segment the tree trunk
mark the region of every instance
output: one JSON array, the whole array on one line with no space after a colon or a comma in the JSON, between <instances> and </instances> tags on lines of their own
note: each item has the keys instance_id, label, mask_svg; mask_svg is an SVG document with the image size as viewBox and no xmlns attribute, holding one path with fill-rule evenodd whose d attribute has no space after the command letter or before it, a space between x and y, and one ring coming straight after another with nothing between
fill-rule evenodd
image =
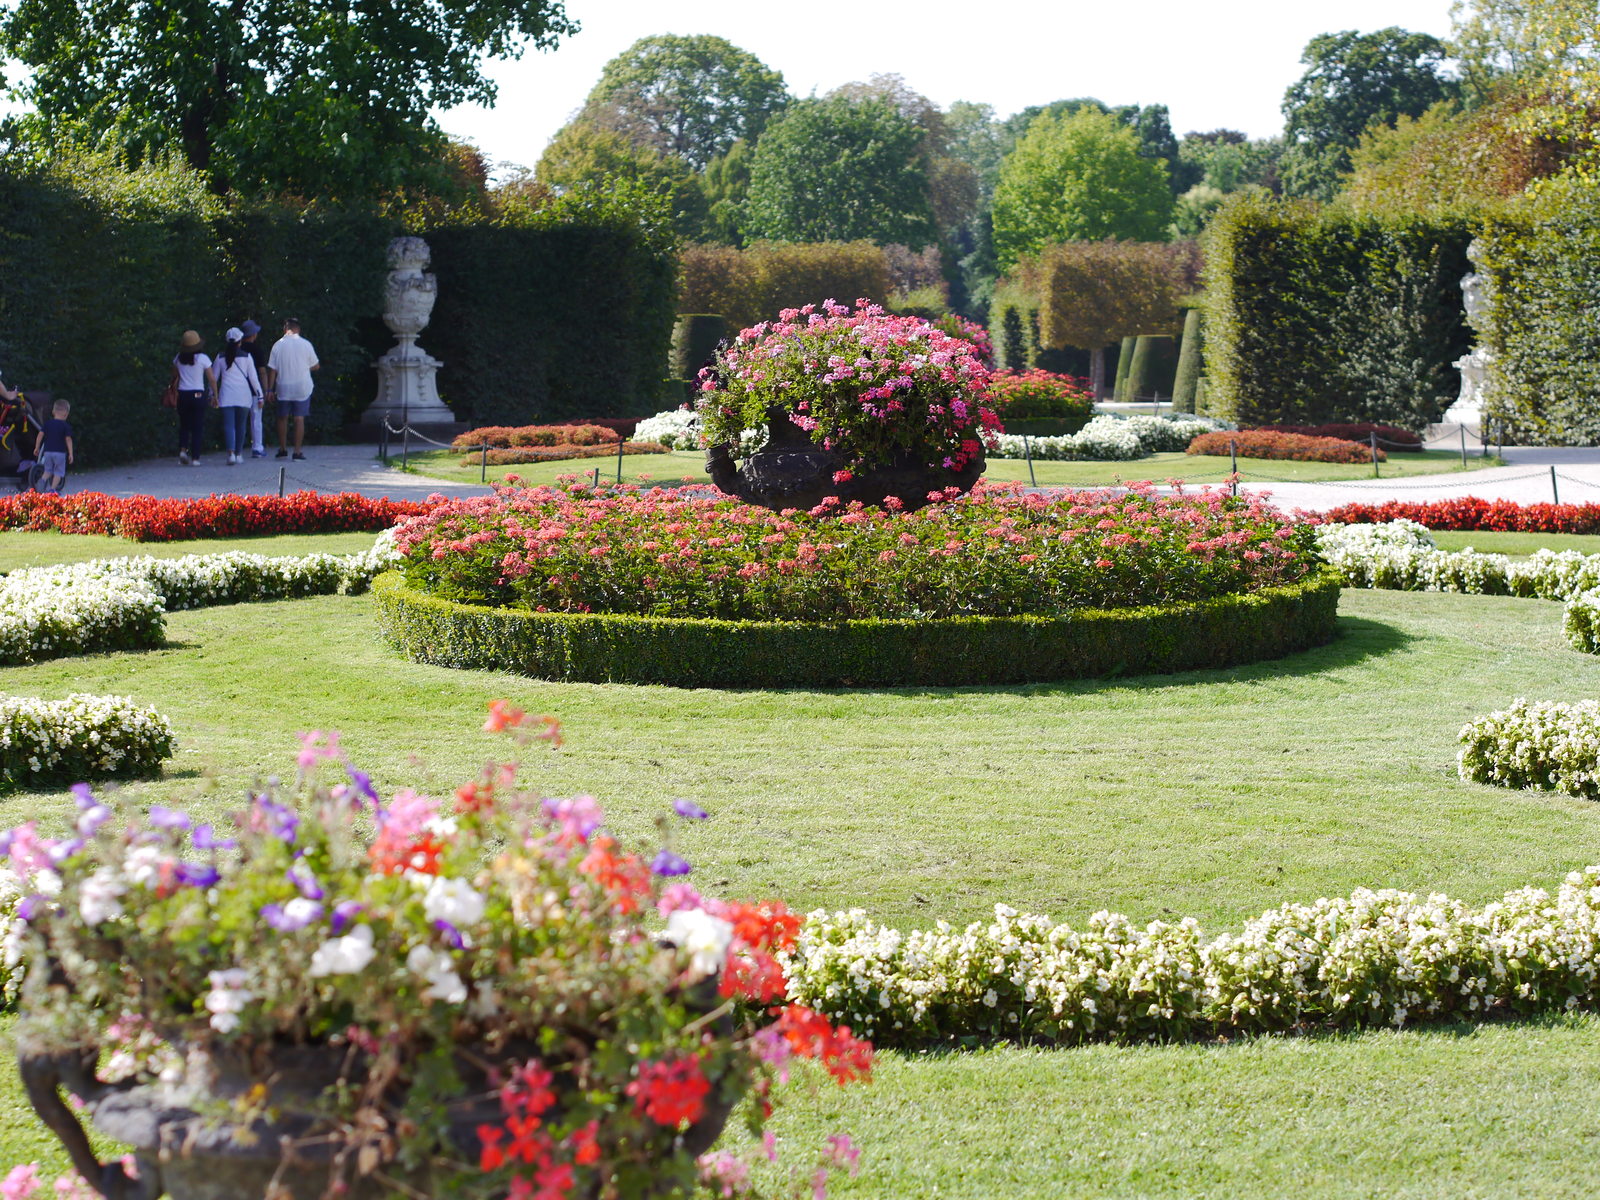
<instances>
[{"instance_id":1,"label":"tree trunk","mask_svg":"<svg viewBox=\"0 0 1600 1200\"><path fill-rule=\"evenodd\" d=\"M1090 351L1090 372L1091 394L1095 400L1101 399L1104 385L1104 347L1096 347Z\"/></svg>"}]
</instances>

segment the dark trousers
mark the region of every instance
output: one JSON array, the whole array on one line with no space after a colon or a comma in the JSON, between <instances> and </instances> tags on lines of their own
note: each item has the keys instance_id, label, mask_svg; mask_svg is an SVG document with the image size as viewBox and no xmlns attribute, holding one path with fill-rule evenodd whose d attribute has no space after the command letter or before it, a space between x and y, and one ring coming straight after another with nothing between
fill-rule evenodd
<instances>
[{"instance_id":1,"label":"dark trousers","mask_svg":"<svg viewBox=\"0 0 1600 1200\"><path fill-rule=\"evenodd\" d=\"M177 410L179 422L179 452L187 451L193 458L199 458L203 445L203 434L207 405L203 391L179 391Z\"/></svg>"}]
</instances>

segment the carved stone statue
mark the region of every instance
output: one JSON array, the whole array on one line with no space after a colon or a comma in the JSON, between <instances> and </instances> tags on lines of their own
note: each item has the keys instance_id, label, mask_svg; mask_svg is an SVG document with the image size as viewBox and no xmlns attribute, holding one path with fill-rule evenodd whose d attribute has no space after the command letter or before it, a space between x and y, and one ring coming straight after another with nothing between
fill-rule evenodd
<instances>
[{"instance_id":1,"label":"carved stone statue","mask_svg":"<svg viewBox=\"0 0 1600 1200\"><path fill-rule=\"evenodd\" d=\"M1468 354L1452 363L1461 372L1461 389L1458 398L1443 415L1442 422L1450 424L1464 425L1476 432L1481 429L1488 371L1492 358L1491 350L1476 344ZM1488 276L1482 272L1481 245L1476 239L1468 247L1468 256L1475 270L1463 278L1461 284L1467 323L1480 335L1486 331L1490 301Z\"/></svg>"},{"instance_id":2,"label":"carved stone statue","mask_svg":"<svg viewBox=\"0 0 1600 1200\"><path fill-rule=\"evenodd\" d=\"M431 253L424 239L403 236L390 242L388 256L391 269L386 288L383 318L398 343L376 362L379 384L377 397L364 413L363 422L376 425L386 419L397 428L407 421L413 425L454 423L454 416L438 397L435 376L442 363L416 345L416 337L427 325L437 297L437 277L425 272Z\"/></svg>"}]
</instances>

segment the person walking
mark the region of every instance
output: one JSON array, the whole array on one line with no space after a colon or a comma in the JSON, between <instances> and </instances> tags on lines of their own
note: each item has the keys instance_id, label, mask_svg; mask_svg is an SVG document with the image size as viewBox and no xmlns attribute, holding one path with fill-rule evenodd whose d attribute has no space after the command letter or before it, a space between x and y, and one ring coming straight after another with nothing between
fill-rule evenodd
<instances>
[{"instance_id":1,"label":"person walking","mask_svg":"<svg viewBox=\"0 0 1600 1200\"><path fill-rule=\"evenodd\" d=\"M182 335L179 352L172 362L172 377L178 388L179 462L184 465L200 465L207 400L214 406L216 385L211 359L201 351L203 341L197 331L189 330Z\"/></svg>"},{"instance_id":2,"label":"person walking","mask_svg":"<svg viewBox=\"0 0 1600 1200\"><path fill-rule=\"evenodd\" d=\"M250 414L262 397L263 391L253 359L242 345L244 335L241 329L235 327L227 330L225 335L226 347L215 363L217 400L223 420L224 441L227 448L229 466L242 463L249 436Z\"/></svg>"},{"instance_id":3,"label":"person walking","mask_svg":"<svg viewBox=\"0 0 1600 1200\"><path fill-rule=\"evenodd\" d=\"M284 321L283 335L273 346L268 362L270 376L268 384L276 395L279 448L276 458L289 457L288 427L290 419L294 421L293 460L304 460L303 448L304 428L313 389L312 373L321 367L312 344L301 335L301 325L298 319L290 318Z\"/></svg>"},{"instance_id":4,"label":"person walking","mask_svg":"<svg viewBox=\"0 0 1600 1200\"><path fill-rule=\"evenodd\" d=\"M45 421L36 438L34 456L42 471L40 491L59 493L65 481L66 467L74 462L73 430L69 421L70 405L66 399L56 399L52 407L52 418Z\"/></svg>"},{"instance_id":5,"label":"person walking","mask_svg":"<svg viewBox=\"0 0 1600 1200\"><path fill-rule=\"evenodd\" d=\"M257 377L262 386L262 394L256 398L250 413L250 431L251 457L258 460L265 457L263 434L263 404L273 400L266 348L259 343L260 325L252 319L245 319L238 325L243 335L242 346L250 355L256 368Z\"/></svg>"}]
</instances>

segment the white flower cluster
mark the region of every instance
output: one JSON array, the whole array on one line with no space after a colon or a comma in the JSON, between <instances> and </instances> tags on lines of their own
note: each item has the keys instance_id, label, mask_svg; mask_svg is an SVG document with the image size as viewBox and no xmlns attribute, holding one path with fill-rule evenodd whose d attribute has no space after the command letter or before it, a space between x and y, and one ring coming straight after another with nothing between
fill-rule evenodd
<instances>
[{"instance_id":1,"label":"white flower cluster","mask_svg":"<svg viewBox=\"0 0 1600 1200\"><path fill-rule=\"evenodd\" d=\"M1556 791L1600 801L1600 705L1591 700L1576 703L1532 702L1518 697L1509 708L1472 720L1460 730L1459 774L1465 779L1508 788Z\"/></svg>"},{"instance_id":2,"label":"white flower cluster","mask_svg":"<svg viewBox=\"0 0 1600 1200\"><path fill-rule=\"evenodd\" d=\"M1323 525L1316 530L1320 555L1341 573L1346 586L1528 597L1566 601L1565 631L1574 648L1600 654L1600 594L1600 555L1542 549L1525 560L1513 560L1504 554L1481 553L1469 548L1454 552L1439 550L1427 530L1415 522L1403 519L1381 524Z\"/></svg>"},{"instance_id":3,"label":"white flower cluster","mask_svg":"<svg viewBox=\"0 0 1600 1200\"><path fill-rule=\"evenodd\" d=\"M128 697L75 694L61 700L0 696L0 781L13 786L39 780L156 773L173 751L173 731L168 719L152 709L141 707Z\"/></svg>"},{"instance_id":4,"label":"white flower cluster","mask_svg":"<svg viewBox=\"0 0 1600 1200\"><path fill-rule=\"evenodd\" d=\"M790 999L808 1005L882 1045L919 1046L963 1038L1026 1038L1071 1042L1281 1031L1308 1024L1340 1027L1470 1018L1491 1012L1565 1010L1600 1006L1600 865L1570 874L1555 896L1542 889L1519 889L1478 910L1436 894L1359 890L1348 897L1285 905L1247 923L1241 932L1205 941L1193 919L1138 927L1119 915L1097 912L1082 930L999 905L991 922L908 933L877 925L861 911L811 913L787 962Z\"/></svg>"},{"instance_id":5,"label":"white flower cluster","mask_svg":"<svg viewBox=\"0 0 1600 1200\"><path fill-rule=\"evenodd\" d=\"M399 561L391 531L384 532L370 550L352 555L317 554L281 557L235 552L164 559L148 556L102 559L75 564L15 570L0 580L0 665L104 650L153 647L164 642L163 611L330 593L357 593L365 590L374 576Z\"/></svg>"},{"instance_id":6,"label":"white flower cluster","mask_svg":"<svg viewBox=\"0 0 1600 1200\"><path fill-rule=\"evenodd\" d=\"M30 570L14 572L0 580L0 665L26 663L54 657L118 649L145 648L161 644L165 635L162 596L145 581L134 579L111 580L84 575L39 575Z\"/></svg>"},{"instance_id":7,"label":"white flower cluster","mask_svg":"<svg viewBox=\"0 0 1600 1200\"><path fill-rule=\"evenodd\" d=\"M1184 450L1197 435L1226 427L1224 423L1207 418L1187 416L1165 417L1143 415L1124 418L1108 414L1094 416L1077 434L1025 438L1021 435L1001 434L995 457L1022 458L1030 451L1036 461L1123 461L1140 458L1152 453Z\"/></svg>"},{"instance_id":8,"label":"white flower cluster","mask_svg":"<svg viewBox=\"0 0 1600 1200\"><path fill-rule=\"evenodd\" d=\"M699 450L702 425L698 411L689 406L657 413L640 421L636 427L631 440L657 442L675 450Z\"/></svg>"}]
</instances>

